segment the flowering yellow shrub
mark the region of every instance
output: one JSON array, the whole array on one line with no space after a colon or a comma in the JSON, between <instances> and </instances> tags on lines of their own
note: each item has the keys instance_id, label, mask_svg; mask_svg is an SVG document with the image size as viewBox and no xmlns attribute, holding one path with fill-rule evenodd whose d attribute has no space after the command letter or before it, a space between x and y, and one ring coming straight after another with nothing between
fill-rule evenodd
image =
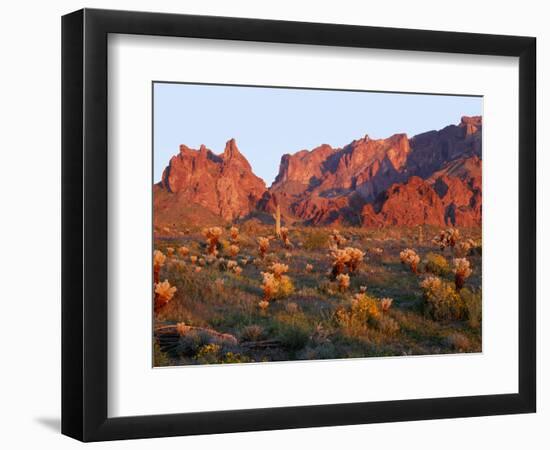
<instances>
[{"instance_id":1,"label":"flowering yellow shrub","mask_svg":"<svg viewBox=\"0 0 550 450\"><path fill-rule=\"evenodd\" d=\"M427 271L435 275L442 276L448 274L450 269L447 261L445 257L439 254L430 252L426 255L426 259L425 266Z\"/></svg>"},{"instance_id":2,"label":"flowering yellow shrub","mask_svg":"<svg viewBox=\"0 0 550 450\"><path fill-rule=\"evenodd\" d=\"M369 325L375 325L380 317L381 313L379 308L378 301L374 298L365 293L359 293L354 296L349 308L340 308L336 311L335 316L336 323L352 335L365 332Z\"/></svg>"},{"instance_id":3,"label":"flowering yellow shrub","mask_svg":"<svg viewBox=\"0 0 550 450\"><path fill-rule=\"evenodd\" d=\"M420 261L420 256L412 249L408 248L400 252L400 259L402 264L408 265L413 273L418 273L418 265Z\"/></svg>"},{"instance_id":4,"label":"flowering yellow shrub","mask_svg":"<svg viewBox=\"0 0 550 450\"><path fill-rule=\"evenodd\" d=\"M464 305L463 301L456 291L451 283L444 281L437 277L431 276L424 279L420 284L424 291L424 305L426 314L437 320L458 320L463 318L464 314Z\"/></svg>"}]
</instances>

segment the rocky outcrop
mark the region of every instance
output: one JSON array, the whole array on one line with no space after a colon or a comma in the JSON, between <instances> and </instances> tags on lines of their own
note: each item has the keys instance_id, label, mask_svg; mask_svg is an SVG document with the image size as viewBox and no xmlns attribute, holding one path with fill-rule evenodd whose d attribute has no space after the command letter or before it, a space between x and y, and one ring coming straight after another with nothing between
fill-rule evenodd
<instances>
[{"instance_id":1,"label":"rocky outcrop","mask_svg":"<svg viewBox=\"0 0 550 450\"><path fill-rule=\"evenodd\" d=\"M266 186L262 179L253 174L252 169L246 158L240 152L233 138L227 142L223 153L217 155L203 145L197 151L181 144L179 154L171 158L169 165L164 171L159 186L170 194L175 194L170 198L174 201L173 208L185 208L192 204L197 204L218 215L226 221L231 221L247 215L253 210L266 191Z\"/></svg>"},{"instance_id":2,"label":"rocky outcrop","mask_svg":"<svg viewBox=\"0 0 550 450\"><path fill-rule=\"evenodd\" d=\"M327 225L337 223L368 226L429 224L434 225L479 226L481 222L481 143L482 117L463 117L458 125L450 125L438 131L431 131L409 138L404 134L397 134L385 139L372 139L367 135L341 148L334 148L327 144L308 150L282 156L278 176L268 190L263 181L254 175L246 158L240 153L234 140L229 140L223 154L217 155L202 145L198 151L180 145L180 153L172 158L157 187L163 208L183 208L191 204L200 206L227 221L234 221L256 211L273 213L278 204L285 222L300 222L313 225Z\"/></svg>"}]
</instances>

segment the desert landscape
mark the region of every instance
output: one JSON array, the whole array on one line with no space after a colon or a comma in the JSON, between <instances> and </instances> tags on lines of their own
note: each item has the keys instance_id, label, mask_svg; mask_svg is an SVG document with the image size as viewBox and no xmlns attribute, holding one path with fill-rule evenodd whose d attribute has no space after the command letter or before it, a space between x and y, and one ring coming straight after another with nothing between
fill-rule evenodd
<instances>
[{"instance_id":1,"label":"desert landscape","mask_svg":"<svg viewBox=\"0 0 550 450\"><path fill-rule=\"evenodd\" d=\"M216 153L203 145L196 150L180 144L179 152L166 163L160 181L153 185L154 237L152 298L154 313L153 333L154 367L166 366L444 354L480 352L482 348L481 232L482 212L482 116L463 116L458 123L410 137L398 133L384 139L371 139L367 134L338 149L326 144L282 156L275 181L269 186L255 173L234 139L229 139L222 153Z\"/></svg>"}]
</instances>

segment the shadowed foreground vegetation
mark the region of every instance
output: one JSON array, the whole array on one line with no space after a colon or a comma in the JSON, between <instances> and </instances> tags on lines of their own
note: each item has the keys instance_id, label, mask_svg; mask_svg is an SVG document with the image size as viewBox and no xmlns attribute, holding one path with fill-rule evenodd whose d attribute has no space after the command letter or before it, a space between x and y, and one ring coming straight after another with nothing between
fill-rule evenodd
<instances>
[{"instance_id":1,"label":"shadowed foreground vegetation","mask_svg":"<svg viewBox=\"0 0 550 450\"><path fill-rule=\"evenodd\" d=\"M480 229L441 230L430 227L370 229L347 228L331 229L307 227L282 228L276 237L272 227L249 221L236 228L195 228L180 230L165 228L155 230L154 366L322 359L437 354L481 351L481 250Z\"/></svg>"}]
</instances>

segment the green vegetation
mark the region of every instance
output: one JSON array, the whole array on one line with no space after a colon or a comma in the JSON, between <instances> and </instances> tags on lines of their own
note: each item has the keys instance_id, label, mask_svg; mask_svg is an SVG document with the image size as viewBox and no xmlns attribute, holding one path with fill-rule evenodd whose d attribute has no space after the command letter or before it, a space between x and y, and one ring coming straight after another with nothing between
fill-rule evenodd
<instances>
[{"instance_id":1,"label":"green vegetation","mask_svg":"<svg viewBox=\"0 0 550 450\"><path fill-rule=\"evenodd\" d=\"M440 231L426 227L419 239L418 228L396 228L378 229L340 228L338 234L326 228L289 227L287 242L273 235L273 227L254 222L233 229L221 227L223 231L189 228L169 238L155 238L155 249L167 257L157 256L155 302L154 362L156 366L195 364L213 364L273 361L434 354L481 351L481 251L469 252L467 258L472 272L457 285L453 270L454 250L434 244L430 239ZM479 230L460 229L461 239L480 240ZM259 238L266 238L268 242L261 251ZM413 251L402 255L405 248ZM416 254L421 262L416 266Z\"/></svg>"}]
</instances>

